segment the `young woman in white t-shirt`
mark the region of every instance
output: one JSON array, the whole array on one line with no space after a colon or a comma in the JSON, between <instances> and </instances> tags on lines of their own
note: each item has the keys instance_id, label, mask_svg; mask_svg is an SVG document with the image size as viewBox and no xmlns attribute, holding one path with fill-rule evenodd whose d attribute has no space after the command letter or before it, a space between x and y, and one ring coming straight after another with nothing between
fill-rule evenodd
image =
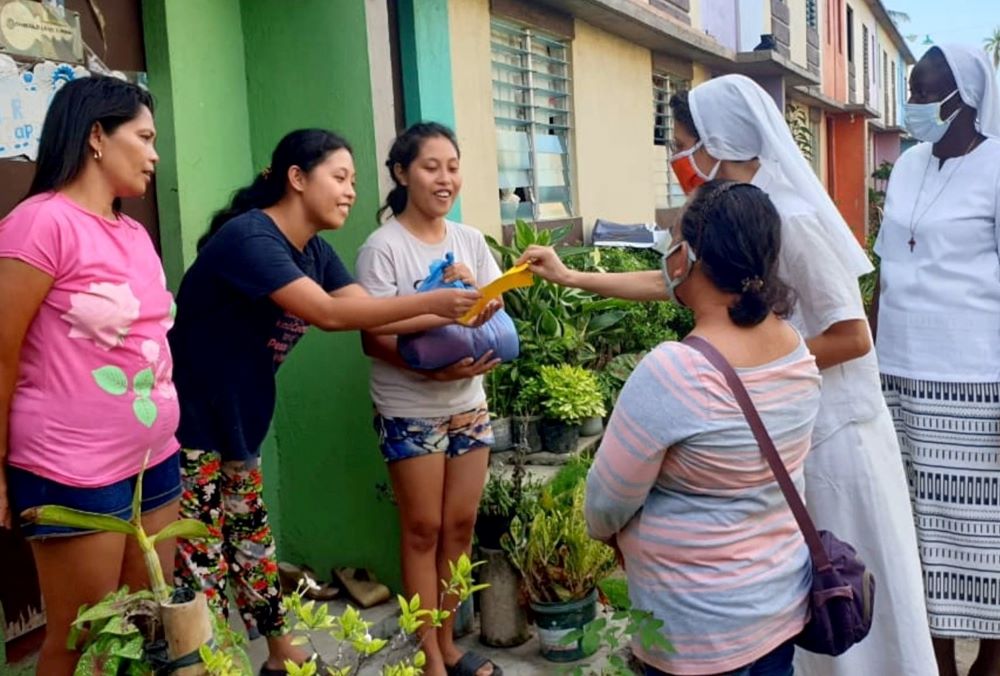
<instances>
[{"instance_id":1,"label":"young woman in white t-shirt","mask_svg":"<svg viewBox=\"0 0 1000 676\"><path fill-rule=\"evenodd\" d=\"M489 445L494 441L481 377L500 362L489 351L477 361L469 358L437 371L415 371L399 355L396 336L364 334L364 351L372 358L371 391L376 410L375 425L400 511L403 582L407 595L419 594L425 608L437 607L441 591L440 580L450 578L449 563L469 551L475 518L488 467ZM433 262L453 252L455 263L445 271L445 282L458 279L474 287L485 285L501 274L479 230L446 219L461 189L460 154L453 131L437 123L418 123L396 138L386 163L395 185L380 213L391 215L368 239L357 256L357 280L375 297L415 294ZM470 652L463 654L453 642L452 617L423 641L427 674L498 675L503 671L489 660ZM398 333L416 332L445 325L448 321L428 315L405 323ZM477 324L487 321L502 305L496 300L477 319ZM445 599L442 606L453 611L456 599Z\"/></svg>"}]
</instances>

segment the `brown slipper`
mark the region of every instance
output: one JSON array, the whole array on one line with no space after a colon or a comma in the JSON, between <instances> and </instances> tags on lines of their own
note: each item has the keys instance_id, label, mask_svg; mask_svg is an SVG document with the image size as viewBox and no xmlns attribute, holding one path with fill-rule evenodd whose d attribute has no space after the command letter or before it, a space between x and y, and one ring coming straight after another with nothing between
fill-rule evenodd
<instances>
[{"instance_id":1,"label":"brown slipper","mask_svg":"<svg viewBox=\"0 0 1000 676\"><path fill-rule=\"evenodd\" d=\"M349 568L339 568L331 571L333 577L337 579L352 599L363 608L368 608L386 601L392 596L388 587L374 580L374 576L362 569Z\"/></svg>"}]
</instances>

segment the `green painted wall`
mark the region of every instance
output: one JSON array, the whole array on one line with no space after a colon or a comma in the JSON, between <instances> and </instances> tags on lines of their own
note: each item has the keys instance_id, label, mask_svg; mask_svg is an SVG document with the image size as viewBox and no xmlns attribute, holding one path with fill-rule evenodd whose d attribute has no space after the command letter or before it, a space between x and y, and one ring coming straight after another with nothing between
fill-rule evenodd
<instances>
[{"instance_id":1,"label":"green painted wall","mask_svg":"<svg viewBox=\"0 0 1000 676\"><path fill-rule=\"evenodd\" d=\"M206 230L210 215L222 206L233 190L246 183L251 174L243 37L240 25L240 0L214 0L207 2L168 0L143 0L143 16L149 83L156 100L156 118L159 135L157 145L161 158L156 177L164 264L170 284L175 290L186 267L193 261L197 238Z\"/></svg>"},{"instance_id":2,"label":"green painted wall","mask_svg":"<svg viewBox=\"0 0 1000 676\"><path fill-rule=\"evenodd\" d=\"M408 126L421 121L435 121L455 129L456 123L452 77L448 0L398 0L398 13L401 67L402 66L404 118ZM461 196L458 196L448 216L451 220L461 221Z\"/></svg>"},{"instance_id":3,"label":"green painted wall","mask_svg":"<svg viewBox=\"0 0 1000 676\"><path fill-rule=\"evenodd\" d=\"M280 372L278 408L273 428L275 444L267 449L264 470L268 477L271 512L280 514L280 548L283 559L308 563L324 578L332 565L368 566L390 585L398 586L398 518L394 506L378 498L377 485L388 480L371 424L372 409L368 392L368 363L361 351L358 333L327 334L315 329L307 334ZM343 133L353 146L357 171L358 201L344 229L324 235L352 269L357 249L376 225L375 212L379 204L377 173L382 162L375 149L364 2L336 3L325 0L299 0L293 5L264 0L242 0L242 12L251 143L254 167L265 166L279 137L296 128L316 125Z\"/></svg>"}]
</instances>

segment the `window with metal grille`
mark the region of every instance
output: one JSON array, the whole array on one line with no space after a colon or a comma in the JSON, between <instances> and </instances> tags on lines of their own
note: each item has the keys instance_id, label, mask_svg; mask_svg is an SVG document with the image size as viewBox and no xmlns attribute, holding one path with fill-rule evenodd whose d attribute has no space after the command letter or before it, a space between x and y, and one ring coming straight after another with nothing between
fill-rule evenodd
<instances>
[{"instance_id":1,"label":"window with metal grille","mask_svg":"<svg viewBox=\"0 0 1000 676\"><path fill-rule=\"evenodd\" d=\"M862 80L864 88L864 102L867 104L871 102L870 56L869 33L868 27L863 25L862 30L863 60L863 76Z\"/></svg>"},{"instance_id":2,"label":"window with metal grille","mask_svg":"<svg viewBox=\"0 0 1000 676\"><path fill-rule=\"evenodd\" d=\"M806 15L807 27L813 29L818 29L818 17L817 0L806 0Z\"/></svg>"},{"instance_id":3,"label":"window with metal grille","mask_svg":"<svg viewBox=\"0 0 1000 676\"><path fill-rule=\"evenodd\" d=\"M532 29L493 18L491 22L492 90L498 158L500 211L502 223L510 223L519 218L534 221L573 216L571 138L572 127L570 51L568 42Z\"/></svg>"},{"instance_id":4,"label":"window with metal grille","mask_svg":"<svg viewBox=\"0 0 1000 676\"><path fill-rule=\"evenodd\" d=\"M891 80L889 74L889 61L887 52L883 50L881 60L882 66L881 85L883 93L883 120L887 126L891 125L890 96Z\"/></svg>"},{"instance_id":5,"label":"window with metal grille","mask_svg":"<svg viewBox=\"0 0 1000 676\"><path fill-rule=\"evenodd\" d=\"M690 82L677 76L654 71L652 79L654 125L654 157L653 172L657 209L667 209L681 206L686 198L669 165L671 158L671 143L673 135L673 119L669 104L670 97L679 91L690 88Z\"/></svg>"},{"instance_id":6,"label":"window with metal grille","mask_svg":"<svg viewBox=\"0 0 1000 676\"><path fill-rule=\"evenodd\" d=\"M891 71L891 81L887 85L891 91L891 122L892 126L896 126L898 123L897 113L898 99L898 74L896 61L892 61Z\"/></svg>"}]
</instances>

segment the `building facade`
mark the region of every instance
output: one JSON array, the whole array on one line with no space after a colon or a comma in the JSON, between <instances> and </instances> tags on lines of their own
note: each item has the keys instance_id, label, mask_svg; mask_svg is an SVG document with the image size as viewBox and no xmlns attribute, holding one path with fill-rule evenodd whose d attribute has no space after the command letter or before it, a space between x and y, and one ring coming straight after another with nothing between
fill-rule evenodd
<instances>
[{"instance_id":1,"label":"building facade","mask_svg":"<svg viewBox=\"0 0 1000 676\"><path fill-rule=\"evenodd\" d=\"M171 286L176 289L213 212L269 163L269 153L283 133L302 126L338 129L353 145L358 175L358 202L345 228L329 239L347 264L376 224L375 212L389 185L383 163L395 132L411 122L427 118L454 125L462 148L464 188L453 216L498 238L517 217L545 224L572 223L585 238L598 218L623 223L669 223L685 198L669 169L672 122L667 102L672 94L725 73L744 73L761 84L785 113L795 137L859 238L866 234L868 178L875 167L898 156L905 73L914 60L880 0L298 0L293 4L262 0L116 0L106 12L111 49L105 56L111 68L143 70L157 101L159 165L155 193L127 209L146 223L159 247ZM334 565L366 567L398 586L398 524L372 427L367 385L368 365L356 334L331 335L312 330L280 372L277 414L263 452L268 499L282 557L324 571ZM0 173L12 177L0 187L0 216L16 202L30 178L30 163L0 159ZM93 46L105 38L90 21L83 37ZM89 17L86 0L66 0L67 6ZM22 565L30 567L30 553L21 541Z\"/></svg>"}]
</instances>

